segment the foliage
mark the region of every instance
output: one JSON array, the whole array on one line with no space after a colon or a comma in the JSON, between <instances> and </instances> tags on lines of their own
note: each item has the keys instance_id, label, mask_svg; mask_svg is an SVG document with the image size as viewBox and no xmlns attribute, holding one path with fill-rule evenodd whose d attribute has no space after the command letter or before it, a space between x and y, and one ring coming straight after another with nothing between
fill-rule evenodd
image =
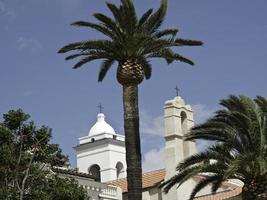
<instances>
[{"instance_id":1,"label":"foliage","mask_svg":"<svg viewBox=\"0 0 267 200\"><path fill-rule=\"evenodd\" d=\"M67 156L63 155L58 145L50 143L51 137L51 129L46 126L43 126L39 128L36 127L33 121L29 121L30 116L20 109L18 110L12 110L3 115L4 120L0 124L0 199L64 199L86 199L83 190L79 187L75 181L69 180L64 180L59 178L51 171L51 167L56 166L65 166L68 160ZM63 190L59 190L62 188L66 188Z\"/></svg>"},{"instance_id":2,"label":"foliage","mask_svg":"<svg viewBox=\"0 0 267 200\"><path fill-rule=\"evenodd\" d=\"M190 199L193 199L196 194L203 188L209 184L212 184L212 192L215 192L221 185L223 181L230 179L240 179L244 184L243 193L249 188L253 188L252 191L248 191L246 195L242 195L244 199L256 199L258 194L251 194L257 192L266 192L267 168L267 99L260 96L253 100L245 96L231 96L227 99L221 100L220 104L225 108L217 111L216 115L203 124L194 127L189 134L185 135L185 140L190 141L197 139L215 141L216 143L204 151L191 156L178 164L177 169L178 173L163 184L165 192L168 192L174 185L178 184L178 187L191 177L200 174L204 175L206 178L199 182L192 191ZM257 191L253 184L266 186ZM249 195L251 197L244 197Z\"/></svg>"},{"instance_id":3,"label":"foliage","mask_svg":"<svg viewBox=\"0 0 267 200\"><path fill-rule=\"evenodd\" d=\"M93 40L88 40L79 42L71 43L65 46L58 51L60 53L65 53L71 51L75 51L75 53L66 57L66 60L77 58L81 58L74 66L73 68L78 68L87 63L98 59L102 60L98 80L102 81L110 67L117 61L120 65L127 61L131 61L141 65L143 69L146 79L149 79L151 75L151 68L150 59L155 58L164 58L169 65L174 61L179 61L194 65L194 63L189 59L173 51L173 47L192 46L197 46L202 45L201 41L190 40L177 38L178 29L165 29L159 30L165 18L167 10L167 0L161 0L161 6L157 11L153 12L153 9L150 9L144 13L141 17L138 17L132 0L121 0L121 5L117 6L111 3L105 3L113 15L113 19L101 13L96 13L93 15L99 23L80 21L72 23L73 26L86 27L93 29L101 33L105 36L105 39Z\"/></svg>"},{"instance_id":4,"label":"foliage","mask_svg":"<svg viewBox=\"0 0 267 200\"><path fill-rule=\"evenodd\" d=\"M160 29L167 12L167 0L161 0L161 6L154 12L152 8L147 11L140 17L138 17L136 11L133 0L121 0L121 4L118 6L109 2L105 3L112 14L112 18L101 13L96 13L93 15L98 22L94 23L85 21L79 21L72 23L73 26L84 27L96 30L104 35L104 39L94 39L78 42L70 43L59 50L58 53L62 53L73 52L65 60L80 58L73 68L75 69L95 60L102 60L98 77L98 81L102 81L110 68L116 63L117 65L117 80L123 87L124 125L125 133L126 153L128 188L128 200L142 200L142 187L141 150L140 145L139 122L138 99L138 85L142 82L144 78L150 79L152 71L151 59L156 58L164 58L168 65L175 61L179 61L193 65L195 64L189 59L175 52L173 48L184 46L198 46L203 45L201 41L182 39L176 37L178 29Z\"/></svg>"},{"instance_id":5,"label":"foliage","mask_svg":"<svg viewBox=\"0 0 267 200\"><path fill-rule=\"evenodd\" d=\"M64 178L59 177L55 175L51 177L42 179L43 183L39 186L33 190L31 191L31 195L26 195L25 199L29 199L36 200L34 199L49 200L55 200L53 199L60 200L89 200L89 198L86 193L82 187L79 187L78 183L74 179Z\"/></svg>"}]
</instances>

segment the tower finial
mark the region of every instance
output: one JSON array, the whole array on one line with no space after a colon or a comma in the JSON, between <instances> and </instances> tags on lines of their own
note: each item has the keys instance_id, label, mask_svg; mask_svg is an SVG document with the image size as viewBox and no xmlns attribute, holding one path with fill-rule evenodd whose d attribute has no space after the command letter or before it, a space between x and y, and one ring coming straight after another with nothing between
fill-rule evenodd
<instances>
[{"instance_id":1,"label":"tower finial","mask_svg":"<svg viewBox=\"0 0 267 200\"><path fill-rule=\"evenodd\" d=\"M176 89L176 96L179 96L179 92L180 90L176 84L175 91Z\"/></svg>"},{"instance_id":2,"label":"tower finial","mask_svg":"<svg viewBox=\"0 0 267 200\"><path fill-rule=\"evenodd\" d=\"M101 103L97 106L99 109L99 113L102 113L103 108L104 108L101 104Z\"/></svg>"}]
</instances>

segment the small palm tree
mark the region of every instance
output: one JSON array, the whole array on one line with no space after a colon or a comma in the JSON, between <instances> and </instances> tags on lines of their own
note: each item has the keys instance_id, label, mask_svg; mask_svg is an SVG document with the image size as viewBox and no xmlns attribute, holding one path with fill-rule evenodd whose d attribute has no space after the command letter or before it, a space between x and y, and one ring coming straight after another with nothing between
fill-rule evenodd
<instances>
[{"instance_id":1,"label":"small palm tree","mask_svg":"<svg viewBox=\"0 0 267 200\"><path fill-rule=\"evenodd\" d=\"M72 25L80 27L88 27L96 30L104 35L107 39L85 41L68 44L59 50L59 53L65 53L71 51L76 52L66 57L66 60L81 58L72 68L76 69L89 62L100 59L102 61L98 78L98 81L102 81L106 74L113 64L117 63L117 80L122 85L123 89L124 123L126 146L127 176L128 178L128 192L129 200L141 200L142 181L141 158L139 127L138 94L138 85L142 82L144 78L149 79L152 71L151 66L150 59L155 58L164 58L169 64L176 60L193 65L192 61L173 51L172 47L191 46L198 46L203 44L199 41L187 40L176 38L177 29L167 29L161 30L159 29L165 17L167 9L167 0L161 0L161 6L155 13L151 8L138 19L135 8L133 4L133 0L121 0L121 5L117 6L110 3L105 3L113 15L113 19L100 13L92 15L97 19L99 23L94 23L82 21L74 22Z\"/></svg>"},{"instance_id":2,"label":"small palm tree","mask_svg":"<svg viewBox=\"0 0 267 200\"><path fill-rule=\"evenodd\" d=\"M206 150L189 157L182 162L178 164L177 169L178 173L163 184L165 192L168 192L170 188L177 184L179 186L193 176L201 174L206 177L195 186L189 199L192 200L199 191L209 184L212 184L212 192L216 192L221 185L223 181L230 179L240 179L244 184L242 191L242 196L243 200L260 200L267 199L267 110L267 99L259 96L254 100L244 96L231 96L227 99L221 100L220 104L226 108L216 112L216 115L205 123L194 127L189 134L185 136L185 140L190 141L197 139L207 140L217 142Z\"/></svg>"}]
</instances>

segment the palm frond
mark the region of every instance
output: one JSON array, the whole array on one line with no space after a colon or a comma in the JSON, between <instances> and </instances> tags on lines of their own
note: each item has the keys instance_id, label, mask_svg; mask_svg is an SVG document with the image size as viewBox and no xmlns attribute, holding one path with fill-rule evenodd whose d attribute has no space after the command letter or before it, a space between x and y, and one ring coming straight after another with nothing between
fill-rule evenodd
<instances>
[{"instance_id":1,"label":"palm frond","mask_svg":"<svg viewBox=\"0 0 267 200\"><path fill-rule=\"evenodd\" d=\"M244 178L244 177L248 178L251 177L250 171L249 173L248 170L250 168L248 164L247 166L247 162L250 162L255 159L255 155L254 158L250 156L252 155L251 154L246 154L242 155L235 156L235 158L230 161L227 165L228 165L227 169L224 171L223 176L224 179L230 179L236 177L234 176L238 176L238 179L242 181L246 180Z\"/></svg>"},{"instance_id":2,"label":"palm frond","mask_svg":"<svg viewBox=\"0 0 267 200\"><path fill-rule=\"evenodd\" d=\"M143 59L140 61L142 66L143 66L145 77L147 79L149 79L151 76L152 71L152 67L149 61L145 59Z\"/></svg>"},{"instance_id":3,"label":"palm frond","mask_svg":"<svg viewBox=\"0 0 267 200\"><path fill-rule=\"evenodd\" d=\"M79 26L85 27L89 27L96 30L105 35L109 37L110 38L115 39L114 33L107 28L101 25L93 23L82 21L78 21L73 23L70 25L81 27Z\"/></svg>"},{"instance_id":4,"label":"palm frond","mask_svg":"<svg viewBox=\"0 0 267 200\"><path fill-rule=\"evenodd\" d=\"M103 61L101 66L100 69L98 79L99 82L101 82L104 78L107 72L113 64L114 62L114 60L110 59L105 60Z\"/></svg>"},{"instance_id":5,"label":"palm frond","mask_svg":"<svg viewBox=\"0 0 267 200\"><path fill-rule=\"evenodd\" d=\"M178 39L175 40L175 44L178 46L202 46L203 44L203 42L201 41L194 40L190 40L178 38Z\"/></svg>"},{"instance_id":6,"label":"palm frond","mask_svg":"<svg viewBox=\"0 0 267 200\"><path fill-rule=\"evenodd\" d=\"M137 15L133 0L121 0L119 5L107 2L105 3L112 15L111 17L102 13L96 13L92 15L98 20L94 23L85 21L77 21L71 24L71 25L79 27L87 27L93 29L107 37L107 39L99 40L91 40L72 43L66 45L59 50L58 53L64 53L72 51L76 51L75 53L66 57L66 60L82 57L80 61L73 66L77 68L88 62L98 59L113 60L118 62L129 59L136 60L140 60L143 65L144 73L146 79L150 79L152 70L149 58L164 58L168 64L170 64L175 61L179 61L194 65L193 61L177 53L174 53L171 48L181 45L187 45L196 46L202 44L201 42L192 40L175 39L178 30L173 28L160 30L160 27L166 15L168 0L161 0L160 6L154 13L152 9L147 10L139 19Z\"/></svg>"},{"instance_id":7,"label":"palm frond","mask_svg":"<svg viewBox=\"0 0 267 200\"><path fill-rule=\"evenodd\" d=\"M237 96L231 95L226 99L222 99L220 102L220 106L221 105L226 108L230 111L236 111L241 113L245 113L246 112L246 108L242 101L242 99Z\"/></svg>"},{"instance_id":8,"label":"palm frond","mask_svg":"<svg viewBox=\"0 0 267 200\"><path fill-rule=\"evenodd\" d=\"M65 60L69 60L82 56L88 56L88 53L80 53L76 54L73 54L66 57Z\"/></svg>"},{"instance_id":9,"label":"palm frond","mask_svg":"<svg viewBox=\"0 0 267 200\"><path fill-rule=\"evenodd\" d=\"M61 48L58 52L59 53L66 53L66 52L78 49L78 47L79 47L85 42L74 42L76 43L71 43Z\"/></svg>"},{"instance_id":10,"label":"palm frond","mask_svg":"<svg viewBox=\"0 0 267 200\"><path fill-rule=\"evenodd\" d=\"M115 21L105 15L101 13L95 13L93 16L101 22L102 22L105 27L111 31L115 33L115 35L119 37L120 36L122 36L121 30L120 30Z\"/></svg>"},{"instance_id":11,"label":"palm frond","mask_svg":"<svg viewBox=\"0 0 267 200\"><path fill-rule=\"evenodd\" d=\"M123 18L119 8L113 4L112 3L108 3L108 1L106 4L112 13L115 20L120 26L122 26Z\"/></svg>"},{"instance_id":12,"label":"palm frond","mask_svg":"<svg viewBox=\"0 0 267 200\"><path fill-rule=\"evenodd\" d=\"M174 55L173 53L173 60L182 62L186 63L190 65L195 65L193 61L190 60L190 59L183 56L179 54L175 53Z\"/></svg>"},{"instance_id":13,"label":"palm frond","mask_svg":"<svg viewBox=\"0 0 267 200\"><path fill-rule=\"evenodd\" d=\"M148 57L154 58L158 57L156 58L164 58L166 60L167 64L169 64L173 62L174 61L179 61L187 63L191 65L195 65L194 64L190 59L184 57L179 54L175 53L169 48L165 48L160 51L150 54Z\"/></svg>"},{"instance_id":14,"label":"palm frond","mask_svg":"<svg viewBox=\"0 0 267 200\"><path fill-rule=\"evenodd\" d=\"M212 183L211 192L214 194L221 186L223 182L224 181L226 181L220 176L218 176L217 180L213 182Z\"/></svg>"},{"instance_id":15,"label":"palm frond","mask_svg":"<svg viewBox=\"0 0 267 200\"><path fill-rule=\"evenodd\" d=\"M178 29L164 29L166 30L157 31L155 34L156 37L159 38L166 36L170 36L169 35L173 38L175 37L178 32Z\"/></svg>"},{"instance_id":16,"label":"palm frond","mask_svg":"<svg viewBox=\"0 0 267 200\"><path fill-rule=\"evenodd\" d=\"M87 63L97 59L99 58L96 56L88 56L84 58L83 58L73 66L73 69L76 69Z\"/></svg>"},{"instance_id":17,"label":"palm frond","mask_svg":"<svg viewBox=\"0 0 267 200\"><path fill-rule=\"evenodd\" d=\"M197 139L202 139L214 141L218 141L213 145L209 146L205 151L188 157L178 165L176 169L179 172L167 182L168 189L177 184L179 186L193 174L208 174L205 180L198 183L191 194L191 199L204 187L208 184L212 184L212 192L215 192L220 186L223 181L230 179L238 179L246 183L261 177L267 176L267 165L266 134L267 128L265 114L264 110L266 110L267 104L267 100L262 97L257 97L256 101L244 96L237 96L231 95L228 99L221 100L220 104L225 108L216 112L216 115L200 125L193 127L189 133L185 137L185 141L191 141ZM191 171L193 167L195 167L195 171ZM183 173L188 173L188 176Z\"/></svg>"},{"instance_id":18,"label":"palm frond","mask_svg":"<svg viewBox=\"0 0 267 200\"><path fill-rule=\"evenodd\" d=\"M110 51L114 49L115 48L114 43L108 40L93 40L91 41L85 41L73 43L71 43L61 48L58 52L59 53L64 53L75 50L81 50L85 51L92 50L101 50Z\"/></svg>"},{"instance_id":19,"label":"palm frond","mask_svg":"<svg viewBox=\"0 0 267 200\"><path fill-rule=\"evenodd\" d=\"M186 169L173 176L173 177L163 182L160 186L161 187L162 187L164 192L166 193L174 186L178 183L180 185L187 180L193 176L197 174L201 167L199 166L193 166L191 167Z\"/></svg>"},{"instance_id":20,"label":"palm frond","mask_svg":"<svg viewBox=\"0 0 267 200\"><path fill-rule=\"evenodd\" d=\"M198 164L208 162L211 160L224 160L226 162L228 158L223 154L214 151L206 150L208 151L198 153L191 156L187 158L178 164L177 168L175 169L178 171L184 170L185 169L196 164Z\"/></svg>"},{"instance_id":21,"label":"palm frond","mask_svg":"<svg viewBox=\"0 0 267 200\"><path fill-rule=\"evenodd\" d=\"M219 175L213 175L215 176L211 176L207 177L199 182L197 184L194 188L192 192L191 193L189 200L193 200L196 194L205 187L209 184L215 182L216 182L222 177Z\"/></svg>"},{"instance_id":22,"label":"palm frond","mask_svg":"<svg viewBox=\"0 0 267 200\"><path fill-rule=\"evenodd\" d=\"M254 101L256 102L259 107L261 111L264 116L267 116L267 99L261 96L257 96L257 97Z\"/></svg>"},{"instance_id":23,"label":"palm frond","mask_svg":"<svg viewBox=\"0 0 267 200\"><path fill-rule=\"evenodd\" d=\"M147 44L146 45L148 46L143 46L142 56L143 55L147 55L147 57L154 57L149 55L151 54L155 54L159 52L161 53L165 49L172 47L172 41L165 39L156 39L152 37L150 37L145 40Z\"/></svg>"},{"instance_id":24,"label":"palm frond","mask_svg":"<svg viewBox=\"0 0 267 200\"><path fill-rule=\"evenodd\" d=\"M106 52L102 51L91 51L87 53L91 56L88 56L84 58L83 58L78 62L75 64L73 68L75 69L80 67L85 64L94 60L103 59L111 59L112 56Z\"/></svg>"},{"instance_id":25,"label":"palm frond","mask_svg":"<svg viewBox=\"0 0 267 200\"><path fill-rule=\"evenodd\" d=\"M154 33L161 25L163 21L167 11L167 0L161 0L161 4L159 9L154 13L150 16L144 25L144 29L148 32L150 33Z\"/></svg>"},{"instance_id":26,"label":"palm frond","mask_svg":"<svg viewBox=\"0 0 267 200\"><path fill-rule=\"evenodd\" d=\"M137 28L137 17L134 5L133 6L133 1L131 0L121 0L122 4L122 8L124 12L125 16L125 18L127 21L126 25L127 29L126 28L127 33L132 34L133 34L133 31L134 33L136 26Z\"/></svg>"},{"instance_id":27,"label":"palm frond","mask_svg":"<svg viewBox=\"0 0 267 200\"><path fill-rule=\"evenodd\" d=\"M138 28L142 27L144 23L146 23L147 20L153 12L153 9L150 9L144 13L139 20L138 24Z\"/></svg>"}]
</instances>

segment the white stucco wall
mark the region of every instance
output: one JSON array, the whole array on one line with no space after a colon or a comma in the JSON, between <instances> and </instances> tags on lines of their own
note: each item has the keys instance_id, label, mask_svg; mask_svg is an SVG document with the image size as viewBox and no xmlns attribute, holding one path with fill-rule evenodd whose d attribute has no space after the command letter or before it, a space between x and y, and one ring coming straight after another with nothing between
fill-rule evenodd
<instances>
[{"instance_id":1,"label":"white stucco wall","mask_svg":"<svg viewBox=\"0 0 267 200\"><path fill-rule=\"evenodd\" d=\"M120 162L122 163L124 167L124 171L123 172L120 176L121 178L126 176L126 168L125 147L123 146L118 146L115 144L109 143L109 140L106 140L107 142L101 145L97 146L93 146L93 147L82 150L77 151L77 166L80 172L88 173L88 169L93 165L96 164L100 167L101 175L101 182L106 182L117 179L117 172L116 165L119 161Z\"/></svg>"}]
</instances>

